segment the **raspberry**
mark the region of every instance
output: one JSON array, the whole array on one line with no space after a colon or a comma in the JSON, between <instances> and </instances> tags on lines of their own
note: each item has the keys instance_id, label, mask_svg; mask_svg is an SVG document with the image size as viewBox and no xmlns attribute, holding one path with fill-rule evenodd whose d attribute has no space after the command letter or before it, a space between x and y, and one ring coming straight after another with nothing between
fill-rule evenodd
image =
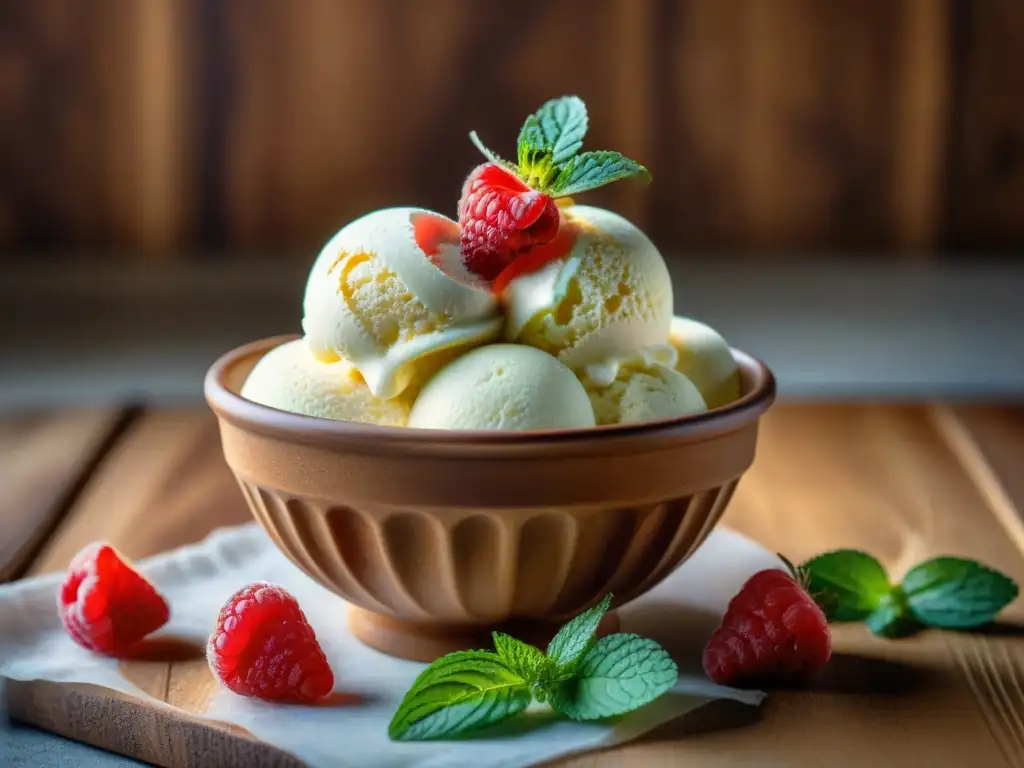
<instances>
[{"instance_id":1,"label":"raspberry","mask_svg":"<svg viewBox=\"0 0 1024 768\"><path fill-rule=\"evenodd\" d=\"M703 655L703 667L710 679L721 684L740 686L805 680L825 666L831 656L831 638L825 615L804 588L790 575L780 570L771 569L758 572L749 579L730 603L721 625L710 638Z\"/></svg>"},{"instance_id":2,"label":"raspberry","mask_svg":"<svg viewBox=\"0 0 1024 768\"><path fill-rule=\"evenodd\" d=\"M553 198L531 188L509 171L495 163L485 163L474 169L465 182L459 206L460 241L463 261L468 270L488 281L492 280L520 255L535 246L551 241L558 232L560 219L559 211Z\"/></svg>"},{"instance_id":3,"label":"raspberry","mask_svg":"<svg viewBox=\"0 0 1024 768\"><path fill-rule=\"evenodd\" d=\"M208 662L213 672L229 690L243 696L251 696L270 701L311 702L322 698L330 692L334 684L333 673L312 629L294 597L281 587L258 581L241 589L230 598L221 610L207 647Z\"/></svg>"},{"instance_id":4,"label":"raspberry","mask_svg":"<svg viewBox=\"0 0 1024 768\"><path fill-rule=\"evenodd\" d=\"M147 579L140 574L107 543L93 543L82 549L72 560L58 596L58 609L63 625L77 643L92 651L114 655L120 653L165 624L169 618L169 607L164 599Z\"/></svg>"}]
</instances>

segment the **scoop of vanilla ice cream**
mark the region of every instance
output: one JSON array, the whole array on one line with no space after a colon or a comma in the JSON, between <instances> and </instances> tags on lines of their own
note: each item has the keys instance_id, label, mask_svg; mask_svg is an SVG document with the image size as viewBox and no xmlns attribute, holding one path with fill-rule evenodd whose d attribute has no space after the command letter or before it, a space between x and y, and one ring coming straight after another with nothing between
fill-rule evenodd
<instances>
[{"instance_id":1,"label":"scoop of vanilla ice cream","mask_svg":"<svg viewBox=\"0 0 1024 768\"><path fill-rule=\"evenodd\" d=\"M528 430L591 427L595 424L594 414L584 388L571 371L549 354L528 346L509 344L491 344L472 350L447 365L425 383L410 412L409 427L478 430Z\"/></svg>"},{"instance_id":2,"label":"scoop of vanilla ice cream","mask_svg":"<svg viewBox=\"0 0 1024 768\"><path fill-rule=\"evenodd\" d=\"M241 390L241 396L254 402L281 410L322 418L394 426L406 426L411 402L405 396L387 400L373 395L357 371L345 361L325 363L315 357L304 339L299 339L274 348L261 358L250 373Z\"/></svg>"},{"instance_id":3,"label":"scoop of vanilla ice cream","mask_svg":"<svg viewBox=\"0 0 1024 768\"><path fill-rule=\"evenodd\" d=\"M739 398L740 394L740 379L739 370L726 341L717 331L705 324L688 318L672 317L669 339L678 354L675 369L689 378L698 388L710 409L720 407Z\"/></svg>"},{"instance_id":4,"label":"scoop of vanilla ice cream","mask_svg":"<svg viewBox=\"0 0 1024 768\"><path fill-rule=\"evenodd\" d=\"M673 418L706 411L707 407L701 393L692 381L672 367L676 360L675 350L669 345L656 345L639 350L634 354L613 357L599 363L587 365L580 373L580 378L590 399L598 424L621 424Z\"/></svg>"},{"instance_id":5,"label":"scoop of vanilla ice cream","mask_svg":"<svg viewBox=\"0 0 1024 768\"><path fill-rule=\"evenodd\" d=\"M582 230L567 257L550 262L538 271L515 278L503 293L506 306L506 339L533 346L550 353L574 370L618 354L629 354L642 347L663 343L667 337L672 316L673 295L669 274L661 255L644 233L621 216L606 210L587 206L569 206L565 211L566 218Z\"/></svg>"},{"instance_id":6,"label":"scoop of vanilla ice cream","mask_svg":"<svg viewBox=\"0 0 1024 768\"><path fill-rule=\"evenodd\" d=\"M454 280L436 267L415 241L412 218L416 214L440 215L414 208L393 208L375 211L345 226L324 246L311 271L305 292L303 328L314 354L323 361L347 360L360 372L374 396L391 398L430 375L436 368L438 351L485 342L499 335L503 321L495 297L488 292Z\"/></svg>"}]
</instances>

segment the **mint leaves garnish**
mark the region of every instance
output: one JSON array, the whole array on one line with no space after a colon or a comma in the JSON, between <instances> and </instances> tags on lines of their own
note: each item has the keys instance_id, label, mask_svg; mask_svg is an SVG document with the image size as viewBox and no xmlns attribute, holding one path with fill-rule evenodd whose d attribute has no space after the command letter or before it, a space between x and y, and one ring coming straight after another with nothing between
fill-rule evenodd
<instances>
[{"instance_id":1,"label":"mint leaves garnish","mask_svg":"<svg viewBox=\"0 0 1024 768\"><path fill-rule=\"evenodd\" d=\"M901 587L912 614L918 621L928 626L952 629L972 628L990 622L1003 607L1017 597L1018 587L1008 576L973 561L952 557L939 557L919 565L906 574Z\"/></svg>"},{"instance_id":2,"label":"mint leaves garnish","mask_svg":"<svg viewBox=\"0 0 1024 768\"><path fill-rule=\"evenodd\" d=\"M601 638L580 659L572 677L559 685L550 700L553 709L574 720L588 720L619 715L649 703L674 686L679 676L676 665L660 645L653 641L634 634L620 633Z\"/></svg>"},{"instance_id":3,"label":"mint leaves garnish","mask_svg":"<svg viewBox=\"0 0 1024 768\"><path fill-rule=\"evenodd\" d=\"M585 650L592 639L602 618L610 607L611 595L607 595L600 603L579 615L562 627L549 644L546 655L557 665L561 667L567 667L575 663Z\"/></svg>"},{"instance_id":4,"label":"mint leaves garnish","mask_svg":"<svg viewBox=\"0 0 1024 768\"><path fill-rule=\"evenodd\" d=\"M526 682L495 654L484 652L451 653L434 662L415 682L396 712L389 727L389 736L393 739L416 740L442 739L469 730L493 724L519 713L530 704L532 697Z\"/></svg>"},{"instance_id":5,"label":"mint leaves garnish","mask_svg":"<svg viewBox=\"0 0 1024 768\"><path fill-rule=\"evenodd\" d=\"M616 152L606 151L595 151L576 156L563 166L552 186L555 196L570 196L628 177L647 174L646 168Z\"/></svg>"},{"instance_id":6,"label":"mint leaves garnish","mask_svg":"<svg viewBox=\"0 0 1024 768\"><path fill-rule=\"evenodd\" d=\"M518 142L518 159L521 166L528 167L534 160L537 153L547 153L551 155L551 162L555 164L563 163L572 158L582 146L582 142L588 128L588 116L584 102L576 96L568 96L546 102L538 111L527 118L520 132Z\"/></svg>"},{"instance_id":7,"label":"mint leaves garnish","mask_svg":"<svg viewBox=\"0 0 1024 768\"><path fill-rule=\"evenodd\" d=\"M972 560L953 557L938 557L919 564L906 574L901 584L891 585L882 564L866 553L854 550L838 550L815 557L800 567L808 588L830 621L864 621L875 634L892 637L904 635L921 627L953 629L969 629L987 624L1018 595L1018 585L1007 576Z\"/></svg>"},{"instance_id":8,"label":"mint leaves garnish","mask_svg":"<svg viewBox=\"0 0 1024 768\"><path fill-rule=\"evenodd\" d=\"M524 680L539 681L548 673L551 667L551 661L537 648L503 633L496 632L492 633L495 650L504 662Z\"/></svg>"},{"instance_id":9,"label":"mint leaves garnish","mask_svg":"<svg viewBox=\"0 0 1024 768\"><path fill-rule=\"evenodd\" d=\"M588 117L585 103L577 96L564 96L547 102L536 112L527 118L519 133L517 151L518 165L505 160L484 145L475 131L470 133L471 140L489 160L504 167L518 176L531 187L554 198L582 193L622 179L637 176L650 181L650 174L644 166L614 151L590 151L579 154L588 126Z\"/></svg>"},{"instance_id":10,"label":"mint leaves garnish","mask_svg":"<svg viewBox=\"0 0 1024 768\"><path fill-rule=\"evenodd\" d=\"M816 599L832 621L860 621L866 619L878 606L891 589L887 574L881 564L876 559L865 553L853 550L845 550L822 554L801 567L808 575L808 590Z\"/></svg>"},{"instance_id":11,"label":"mint leaves garnish","mask_svg":"<svg viewBox=\"0 0 1024 768\"><path fill-rule=\"evenodd\" d=\"M610 594L597 605L566 624L549 644L547 654L504 633L493 632L495 652L483 651L457 652L441 657L423 671L406 694L388 728L392 740L426 740L450 738L512 718L524 710L533 701L548 702L555 711L574 720L588 720L623 714L649 703L673 687L678 679L677 666L668 654L656 641L621 632L595 641L595 632L611 601Z\"/></svg>"}]
</instances>

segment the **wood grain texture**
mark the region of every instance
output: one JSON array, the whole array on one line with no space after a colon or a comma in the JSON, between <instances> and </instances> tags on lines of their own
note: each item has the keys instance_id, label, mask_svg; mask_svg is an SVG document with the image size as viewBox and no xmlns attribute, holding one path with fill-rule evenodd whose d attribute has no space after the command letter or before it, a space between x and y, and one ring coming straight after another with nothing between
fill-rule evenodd
<instances>
[{"instance_id":1,"label":"wood grain texture","mask_svg":"<svg viewBox=\"0 0 1024 768\"><path fill-rule=\"evenodd\" d=\"M937 406L933 411L933 417L938 427L960 459L965 472L969 475L984 495L1010 540L1024 553L1024 474L1020 473L1024 454L1024 406L977 405Z\"/></svg>"},{"instance_id":2,"label":"wood grain texture","mask_svg":"<svg viewBox=\"0 0 1024 768\"><path fill-rule=\"evenodd\" d=\"M45 541L121 425L125 413L116 408L104 409L100 408L70 412L54 412L8 417L0 422L0 558L0 582L18 576L32 559L36 548Z\"/></svg>"},{"instance_id":3,"label":"wood grain texture","mask_svg":"<svg viewBox=\"0 0 1024 768\"><path fill-rule=\"evenodd\" d=\"M225 231L228 240L246 246L318 246L345 221L375 208L393 205L421 205L454 216L461 185L468 171L483 160L466 137L473 128L500 154L514 158L516 137L523 118L547 98L565 92L578 92L591 106L591 127L587 146L614 148L643 160L649 130L648 48L653 20L650 0L599 0L588 4L585 15L574 0L489 5L485 13L473 0L445 0L432 4L430 14L412 12L408 3L310 0L299 14L291 4L228 2L222 14L224 67L233 74L233 107L223 115L227 132ZM595 193L591 200L620 207L643 222L642 184L623 183ZM520 27L529 18L529 34L506 34Z\"/></svg>"},{"instance_id":4,"label":"wood grain texture","mask_svg":"<svg viewBox=\"0 0 1024 768\"><path fill-rule=\"evenodd\" d=\"M884 249L924 253L956 247L1003 247L1024 244L1024 116L1013 78L1024 57L1024 6L1011 0L833 0L522 0L514 6L468 0L435 0L425 14L414 0L224 0L95 0L87 9L74 0L8 0L0 14L0 246L13 254L36 248L103 248L155 258L233 248L278 249L307 256L344 222L375 207L415 204L454 214L461 183L480 158L465 136L472 127L503 154L511 155L523 116L553 94L577 92L593 113L588 147L619 149L653 168L655 184L621 183L586 196L587 201L614 208L650 230L662 248L747 251Z\"/></svg>"},{"instance_id":5,"label":"wood grain texture","mask_svg":"<svg viewBox=\"0 0 1024 768\"><path fill-rule=\"evenodd\" d=\"M1018 248L1024 236L1024 102L1008 95L1019 86L1017 79L1024 66L1024 7L1017 3L996 0L992 2L963 3L952 28L955 63L953 87L956 101L950 107L951 122L947 243L954 248L962 248L968 244L993 250Z\"/></svg>"},{"instance_id":6,"label":"wood grain texture","mask_svg":"<svg viewBox=\"0 0 1024 768\"><path fill-rule=\"evenodd\" d=\"M138 3L128 0L100 0L86 5L66 0L15 0L0 12L0 159L0 242L43 249L73 243L80 247L138 244L143 254L163 254L171 244L179 245L189 234L184 199L190 171L186 149L189 115L185 93L189 59L182 47L188 3L166 0Z\"/></svg>"},{"instance_id":7,"label":"wood grain texture","mask_svg":"<svg viewBox=\"0 0 1024 768\"><path fill-rule=\"evenodd\" d=\"M1015 766L1024 764L1024 733L1020 719L1024 678L1024 601L1019 601L986 633L924 633L898 642L874 638L863 626L835 626L835 657L823 676L808 690L775 692L758 711L718 702L624 747L556 762L560 766L720 765L851 766L917 763L930 766ZM765 417L757 458L728 510L725 523L798 560L834 547L860 547L880 557L896 579L921 558L946 553L974 556L1024 581L1024 558L991 507L992 498L965 462L962 446L943 424L942 409L908 406L780 405ZM102 535L136 556L199 537L216 524L248 519L240 495L221 459L212 420L205 413L150 413L132 428L102 468L37 564L36 570L59 568L84 541ZM224 764L238 764L244 755L255 764L273 764L274 753L250 752L253 744L217 725L197 735L191 714L181 723L144 713L134 720L116 700L82 689L72 698L30 688L18 692L27 701L51 702L25 707L24 718L45 724L58 717L66 730L69 702L147 731L131 740L110 738L112 748L155 743L170 745L153 760L166 765L187 765L188 745L202 744ZM213 681L201 660L183 655L179 661L133 661L127 668L146 690L190 713L201 713ZM999 432L1000 455L1012 456L1024 451L1024 434ZM106 731L77 729L71 735L89 740ZM195 488L176 501L174 489Z\"/></svg>"},{"instance_id":8,"label":"wood grain texture","mask_svg":"<svg viewBox=\"0 0 1024 768\"><path fill-rule=\"evenodd\" d=\"M216 425L211 414L199 410L146 412L135 421L99 467L90 483L33 563L30 572L36 574L63 569L82 546L93 540L109 540L131 559L140 558L201 539L214 528L246 522L252 518L221 454Z\"/></svg>"}]
</instances>

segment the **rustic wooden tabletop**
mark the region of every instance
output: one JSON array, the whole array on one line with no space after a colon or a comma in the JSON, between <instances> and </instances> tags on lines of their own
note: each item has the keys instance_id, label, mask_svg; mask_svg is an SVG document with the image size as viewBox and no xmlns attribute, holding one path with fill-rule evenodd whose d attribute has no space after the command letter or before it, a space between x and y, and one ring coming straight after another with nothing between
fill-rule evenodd
<instances>
[{"instance_id":1,"label":"rustic wooden tabletop","mask_svg":"<svg viewBox=\"0 0 1024 768\"><path fill-rule=\"evenodd\" d=\"M797 560L835 547L858 547L876 554L896 576L923 557L944 553L976 557L1024 582L1024 406L980 406L782 403L764 419L756 464L742 481L724 523ZM560 765L838 765L1024 766L1024 602L1011 604L997 625L975 633L926 632L899 642L874 638L861 625L835 627L836 655L825 673L810 690L774 692L758 711L722 701L623 748L564 761ZM245 504L222 458L214 419L202 409L174 411L112 408L45 412L0 421L0 579L8 580L61 569L84 543L103 537L135 559L200 539L213 528L250 520ZM114 727L70 735L151 761L183 764L159 746L170 743L155 719L148 734L119 737ZM139 673L153 683L146 688L174 705L191 694L176 683L194 662L151 662ZM32 721L34 710L15 695L11 711Z\"/></svg>"}]
</instances>

